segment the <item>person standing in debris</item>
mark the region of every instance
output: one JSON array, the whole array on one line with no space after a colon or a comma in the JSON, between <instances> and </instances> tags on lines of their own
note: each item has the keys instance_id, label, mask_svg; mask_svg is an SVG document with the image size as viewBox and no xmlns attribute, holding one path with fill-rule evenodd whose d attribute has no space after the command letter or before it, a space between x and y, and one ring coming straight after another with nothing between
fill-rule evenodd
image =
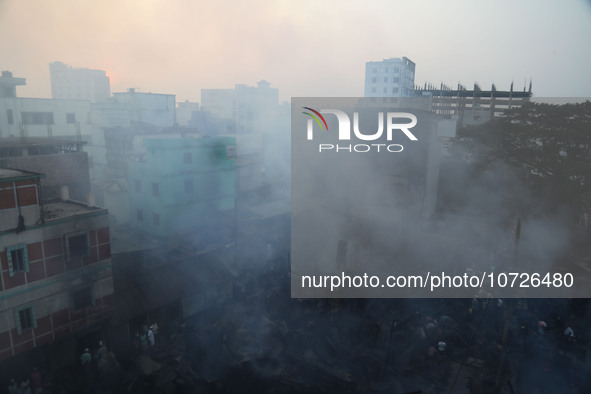
<instances>
[{"instance_id":1,"label":"person standing in debris","mask_svg":"<svg viewBox=\"0 0 591 394\"><path fill-rule=\"evenodd\" d=\"M140 335L140 340L142 352L145 352L147 349L147 344L148 346L147 339L147 332L145 328L145 326L142 330L142 332Z\"/></svg>"},{"instance_id":2,"label":"person standing in debris","mask_svg":"<svg viewBox=\"0 0 591 394\"><path fill-rule=\"evenodd\" d=\"M155 337L152 327L151 325L148 329L147 333L147 337L150 347L153 347L155 344Z\"/></svg>"},{"instance_id":3,"label":"person standing in debris","mask_svg":"<svg viewBox=\"0 0 591 394\"><path fill-rule=\"evenodd\" d=\"M139 332L136 331L133 338L133 347L136 354L136 355L140 353L141 345L140 337Z\"/></svg>"},{"instance_id":4,"label":"person standing in debris","mask_svg":"<svg viewBox=\"0 0 591 394\"><path fill-rule=\"evenodd\" d=\"M20 391L21 394L32 394L30 383L29 379L27 379L22 381Z\"/></svg>"},{"instance_id":5,"label":"person standing in debris","mask_svg":"<svg viewBox=\"0 0 591 394\"><path fill-rule=\"evenodd\" d=\"M11 378L10 383L8 386L8 393L11 394L19 394L19 388L17 382L14 380L16 379L12 379Z\"/></svg>"},{"instance_id":6,"label":"person standing in debris","mask_svg":"<svg viewBox=\"0 0 591 394\"><path fill-rule=\"evenodd\" d=\"M89 348L86 348L84 352L82 354L80 358L81 364L83 366L90 366L90 365L92 361L92 356Z\"/></svg>"},{"instance_id":7,"label":"person standing in debris","mask_svg":"<svg viewBox=\"0 0 591 394\"><path fill-rule=\"evenodd\" d=\"M543 321L538 321L538 332L540 335L544 335L547 327L547 323Z\"/></svg>"},{"instance_id":8,"label":"person standing in debris","mask_svg":"<svg viewBox=\"0 0 591 394\"><path fill-rule=\"evenodd\" d=\"M566 342L564 346L564 352L567 353L571 351L575 341L575 337L573 329L571 327L567 327L564 332L564 334Z\"/></svg>"},{"instance_id":9,"label":"person standing in debris","mask_svg":"<svg viewBox=\"0 0 591 394\"><path fill-rule=\"evenodd\" d=\"M43 392L42 383L42 376L40 371L35 367L34 367L31 374L31 378L33 389L34 394L39 394Z\"/></svg>"},{"instance_id":10,"label":"person standing in debris","mask_svg":"<svg viewBox=\"0 0 591 394\"><path fill-rule=\"evenodd\" d=\"M99 362L107 356L108 352L108 351L103 341L101 339L99 342L99 347L97 351Z\"/></svg>"}]
</instances>

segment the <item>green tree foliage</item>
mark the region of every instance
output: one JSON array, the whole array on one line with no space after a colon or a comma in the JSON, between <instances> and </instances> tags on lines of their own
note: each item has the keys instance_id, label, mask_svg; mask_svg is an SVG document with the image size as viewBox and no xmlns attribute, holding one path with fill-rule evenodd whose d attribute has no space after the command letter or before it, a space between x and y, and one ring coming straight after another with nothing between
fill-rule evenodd
<instances>
[{"instance_id":1,"label":"green tree foliage","mask_svg":"<svg viewBox=\"0 0 591 394\"><path fill-rule=\"evenodd\" d=\"M558 105L529 103L519 108L508 111L505 116L483 125L468 127L462 130L451 149L455 157L471 164L470 177L476 178L495 164L503 163L513 170L524 185L534 193L537 209L552 210L567 207L575 213L591 212L591 101L585 103Z\"/></svg>"}]
</instances>

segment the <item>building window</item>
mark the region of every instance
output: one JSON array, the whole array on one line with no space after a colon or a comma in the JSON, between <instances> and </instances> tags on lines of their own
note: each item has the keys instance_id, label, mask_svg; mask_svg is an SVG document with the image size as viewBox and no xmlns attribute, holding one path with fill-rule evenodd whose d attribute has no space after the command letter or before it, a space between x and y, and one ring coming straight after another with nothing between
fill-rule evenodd
<instances>
[{"instance_id":1,"label":"building window","mask_svg":"<svg viewBox=\"0 0 591 394\"><path fill-rule=\"evenodd\" d=\"M8 124L13 124L14 122L13 117L13 113L12 109L7 109L7 118Z\"/></svg>"},{"instance_id":2,"label":"building window","mask_svg":"<svg viewBox=\"0 0 591 394\"><path fill-rule=\"evenodd\" d=\"M19 335L25 330L32 328L36 328L37 324L36 323L35 313L32 306L22 307L17 309L16 314L16 320L17 332Z\"/></svg>"},{"instance_id":3,"label":"building window","mask_svg":"<svg viewBox=\"0 0 591 394\"><path fill-rule=\"evenodd\" d=\"M384 77L384 83L387 83L388 81L388 77Z\"/></svg>"},{"instance_id":4,"label":"building window","mask_svg":"<svg viewBox=\"0 0 591 394\"><path fill-rule=\"evenodd\" d=\"M387 66L384 70L384 71L386 74L389 70Z\"/></svg>"},{"instance_id":5,"label":"building window","mask_svg":"<svg viewBox=\"0 0 591 394\"><path fill-rule=\"evenodd\" d=\"M136 217L138 221L143 221L143 210L141 209L136 209Z\"/></svg>"},{"instance_id":6,"label":"building window","mask_svg":"<svg viewBox=\"0 0 591 394\"><path fill-rule=\"evenodd\" d=\"M377 68L374 67L372 72L375 73L377 73Z\"/></svg>"},{"instance_id":7,"label":"building window","mask_svg":"<svg viewBox=\"0 0 591 394\"><path fill-rule=\"evenodd\" d=\"M395 67L394 70L395 73L399 73L400 69L399 71L399 67Z\"/></svg>"},{"instance_id":8,"label":"building window","mask_svg":"<svg viewBox=\"0 0 591 394\"><path fill-rule=\"evenodd\" d=\"M73 292L72 296L73 300L73 304L74 310L80 309L89 306L93 306L93 301L92 296L91 287L87 287Z\"/></svg>"},{"instance_id":9,"label":"building window","mask_svg":"<svg viewBox=\"0 0 591 394\"><path fill-rule=\"evenodd\" d=\"M387 93L387 89L385 86L383 89L383 93Z\"/></svg>"},{"instance_id":10,"label":"building window","mask_svg":"<svg viewBox=\"0 0 591 394\"><path fill-rule=\"evenodd\" d=\"M153 213L153 223L155 226L159 226L160 224L160 215L157 213Z\"/></svg>"},{"instance_id":11,"label":"building window","mask_svg":"<svg viewBox=\"0 0 591 394\"><path fill-rule=\"evenodd\" d=\"M53 112L22 112L22 120L23 124L28 125L49 125L54 124L53 117Z\"/></svg>"},{"instance_id":12,"label":"building window","mask_svg":"<svg viewBox=\"0 0 591 394\"><path fill-rule=\"evenodd\" d=\"M372 78L372 83L377 83L377 78L373 77L375 78Z\"/></svg>"},{"instance_id":13,"label":"building window","mask_svg":"<svg viewBox=\"0 0 591 394\"><path fill-rule=\"evenodd\" d=\"M374 87L372 87L371 90L372 93L376 93L376 88Z\"/></svg>"},{"instance_id":14,"label":"building window","mask_svg":"<svg viewBox=\"0 0 591 394\"><path fill-rule=\"evenodd\" d=\"M156 197L160 196L159 195L159 184L157 183L152 183L152 195Z\"/></svg>"},{"instance_id":15,"label":"building window","mask_svg":"<svg viewBox=\"0 0 591 394\"><path fill-rule=\"evenodd\" d=\"M226 148L226 159L235 159L236 157L236 149L235 145L227 145Z\"/></svg>"},{"instance_id":16,"label":"building window","mask_svg":"<svg viewBox=\"0 0 591 394\"><path fill-rule=\"evenodd\" d=\"M66 116L66 123L69 124L74 124L76 120L75 117L75 113L67 113Z\"/></svg>"},{"instance_id":17,"label":"building window","mask_svg":"<svg viewBox=\"0 0 591 394\"><path fill-rule=\"evenodd\" d=\"M397 94L399 90L396 86L395 88L392 89L392 93L395 94Z\"/></svg>"},{"instance_id":18,"label":"building window","mask_svg":"<svg viewBox=\"0 0 591 394\"><path fill-rule=\"evenodd\" d=\"M185 180L184 185L185 194L186 193L193 193L193 180L191 179L189 180Z\"/></svg>"},{"instance_id":19,"label":"building window","mask_svg":"<svg viewBox=\"0 0 591 394\"><path fill-rule=\"evenodd\" d=\"M90 244L89 240L88 233L84 232L82 233L78 233L66 235L66 249L68 261L75 257L90 256Z\"/></svg>"},{"instance_id":20,"label":"building window","mask_svg":"<svg viewBox=\"0 0 591 394\"><path fill-rule=\"evenodd\" d=\"M394 79L393 77L393 83L398 84L400 79L399 77L395 77Z\"/></svg>"},{"instance_id":21,"label":"building window","mask_svg":"<svg viewBox=\"0 0 591 394\"><path fill-rule=\"evenodd\" d=\"M141 193L141 181L139 180L135 180L134 183L135 192L137 193Z\"/></svg>"},{"instance_id":22,"label":"building window","mask_svg":"<svg viewBox=\"0 0 591 394\"><path fill-rule=\"evenodd\" d=\"M15 273L22 272L29 272L28 252L26 244L22 244L7 248L7 257L9 269L9 275L12 277Z\"/></svg>"}]
</instances>

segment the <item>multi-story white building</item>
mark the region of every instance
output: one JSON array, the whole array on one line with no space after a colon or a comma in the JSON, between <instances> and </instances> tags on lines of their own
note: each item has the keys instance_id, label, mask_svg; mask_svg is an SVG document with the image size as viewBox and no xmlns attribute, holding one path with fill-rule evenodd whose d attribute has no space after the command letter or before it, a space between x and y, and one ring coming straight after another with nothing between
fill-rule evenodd
<instances>
[{"instance_id":1,"label":"multi-story white building","mask_svg":"<svg viewBox=\"0 0 591 394\"><path fill-rule=\"evenodd\" d=\"M193 102L189 102L187 99L186 101L177 103L176 112L176 121L178 126L188 126L191 120L194 113L199 111L200 109L199 103Z\"/></svg>"},{"instance_id":2,"label":"multi-story white building","mask_svg":"<svg viewBox=\"0 0 591 394\"><path fill-rule=\"evenodd\" d=\"M110 96L110 80L105 71L101 70L82 68L73 68L61 62L55 62L49 64L52 96L55 99L71 99L88 100L92 102L100 102L108 100Z\"/></svg>"},{"instance_id":3,"label":"multi-story white building","mask_svg":"<svg viewBox=\"0 0 591 394\"><path fill-rule=\"evenodd\" d=\"M412 95L414 90L415 63L405 57L400 58L392 58L381 61L366 62L365 84L364 97L407 97Z\"/></svg>"},{"instance_id":4,"label":"multi-story white building","mask_svg":"<svg viewBox=\"0 0 591 394\"><path fill-rule=\"evenodd\" d=\"M113 93L113 97L107 102L103 103L97 103L92 105L92 120L93 126L104 127L128 127L134 124L148 124L161 127L171 127L175 125L176 121L176 95L139 92L133 88L129 88L127 92L121 92Z\"/></svg>"},{"instance_id":5,"label":"multi-story white building","mask_svg":"<svg viewBox=\"0 0 591 394\"><path fill-rule=\"evenodd\" d=\"M202 89L201 93L202 99L202 110L209 111L214 118L222 120L231 120L234 130L223 130L223 132L248 133L252 133L265 132L272 129L276 126L277 119L279 112L278 93L278 89L270 87L270 83L263 80L257 83L257 87L252 87L242 84L237 84L234 89Z\"/></svg>"},{"instance_id":6,"label":"multi-story white building","mask_svg":"<svg viewBox=\"0 0 591 394\"><path fill-rule=\"evenodd\" d=\"M0 77L0 137L37 137L54 136L69 137L91 134L90 119L90 100L60 99L26 98L17 97L16 86L22 86L26 84L25 78L14 78L11 72L3 71Z\"/></svg>"},{"instance_id":7,"label":"multi-story white building","mask_svg":"<svg viewBox=\"0 0 591 394\"><path fill-rule=\"evenodd\" d=\"M91 158L91 180L103 180L108 177L106 173L108 164L104 132L105 128L113 128L120 127L124 128L133 127L165 128L174 126L176 122L176 95L144 92L138 92L133 87L124 92L113 93L113 97L105 102L93 103L91 107L91 115L93 130L93 139L85 148Z\"/></svg>"},{"instance_id":8,"label":"multi-story white building","mask_svg":"<svg viewBox=\"0 0 591 394\"><path fill-rule=\"evenodd\" d=\"M236 169L239 182L238 191L239 195L247 194L286 177L283 164L286 160L289 144L289 120L288 113L282 113L282 108L279 104L279 98L278 89L270 87L270 82L263 80L258 82L256 87L239 84L235 85L234 89L202 89L201 94L202 101L200 113L206 115L208 122L201 123L191 122L199 130L205 130L214 135L234 135L236 139Z\"/></svg>"}]
</instances>

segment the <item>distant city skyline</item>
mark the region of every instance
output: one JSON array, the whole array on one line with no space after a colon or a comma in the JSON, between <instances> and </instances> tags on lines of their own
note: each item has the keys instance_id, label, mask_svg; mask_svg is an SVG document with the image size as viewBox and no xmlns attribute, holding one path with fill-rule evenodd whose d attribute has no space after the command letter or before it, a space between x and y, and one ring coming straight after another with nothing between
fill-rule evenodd
<instances>
[{"instance_id":1,"label":"distant city skyline","mask_svg":"<svg viewBox=\"0 0 591 394\"><path fill-rule=\"evenodd\" d=\"M363 96L366 62L406 56L416 64L415 84L421 85L425 82L470 87L476 82L484 89L494 83L498 89L508 90L513 81L516 90L522 90L532 79L534 97L591 97L591 55L588 40L591 35L591 1L585 0L512 2L507 0L472 2L465 0L435 1L327 1L323 2L278 0L272 2L260 0L246 2L148 1L121 1L109 0L78 2L68 0L40 1L0 0L0 44L3 49L0 68L27 79L27 86L17 89L21 97L51 97L49 62L60 61L73 67L105 70L111 81L111 92L121 92L133 87L145 92L175 94L178 102L187 100L201 102L201 89L233 88L236 83L254 86L263 78L279 89L280 102L295 96Z\"/></svg>"}]
</instances>

